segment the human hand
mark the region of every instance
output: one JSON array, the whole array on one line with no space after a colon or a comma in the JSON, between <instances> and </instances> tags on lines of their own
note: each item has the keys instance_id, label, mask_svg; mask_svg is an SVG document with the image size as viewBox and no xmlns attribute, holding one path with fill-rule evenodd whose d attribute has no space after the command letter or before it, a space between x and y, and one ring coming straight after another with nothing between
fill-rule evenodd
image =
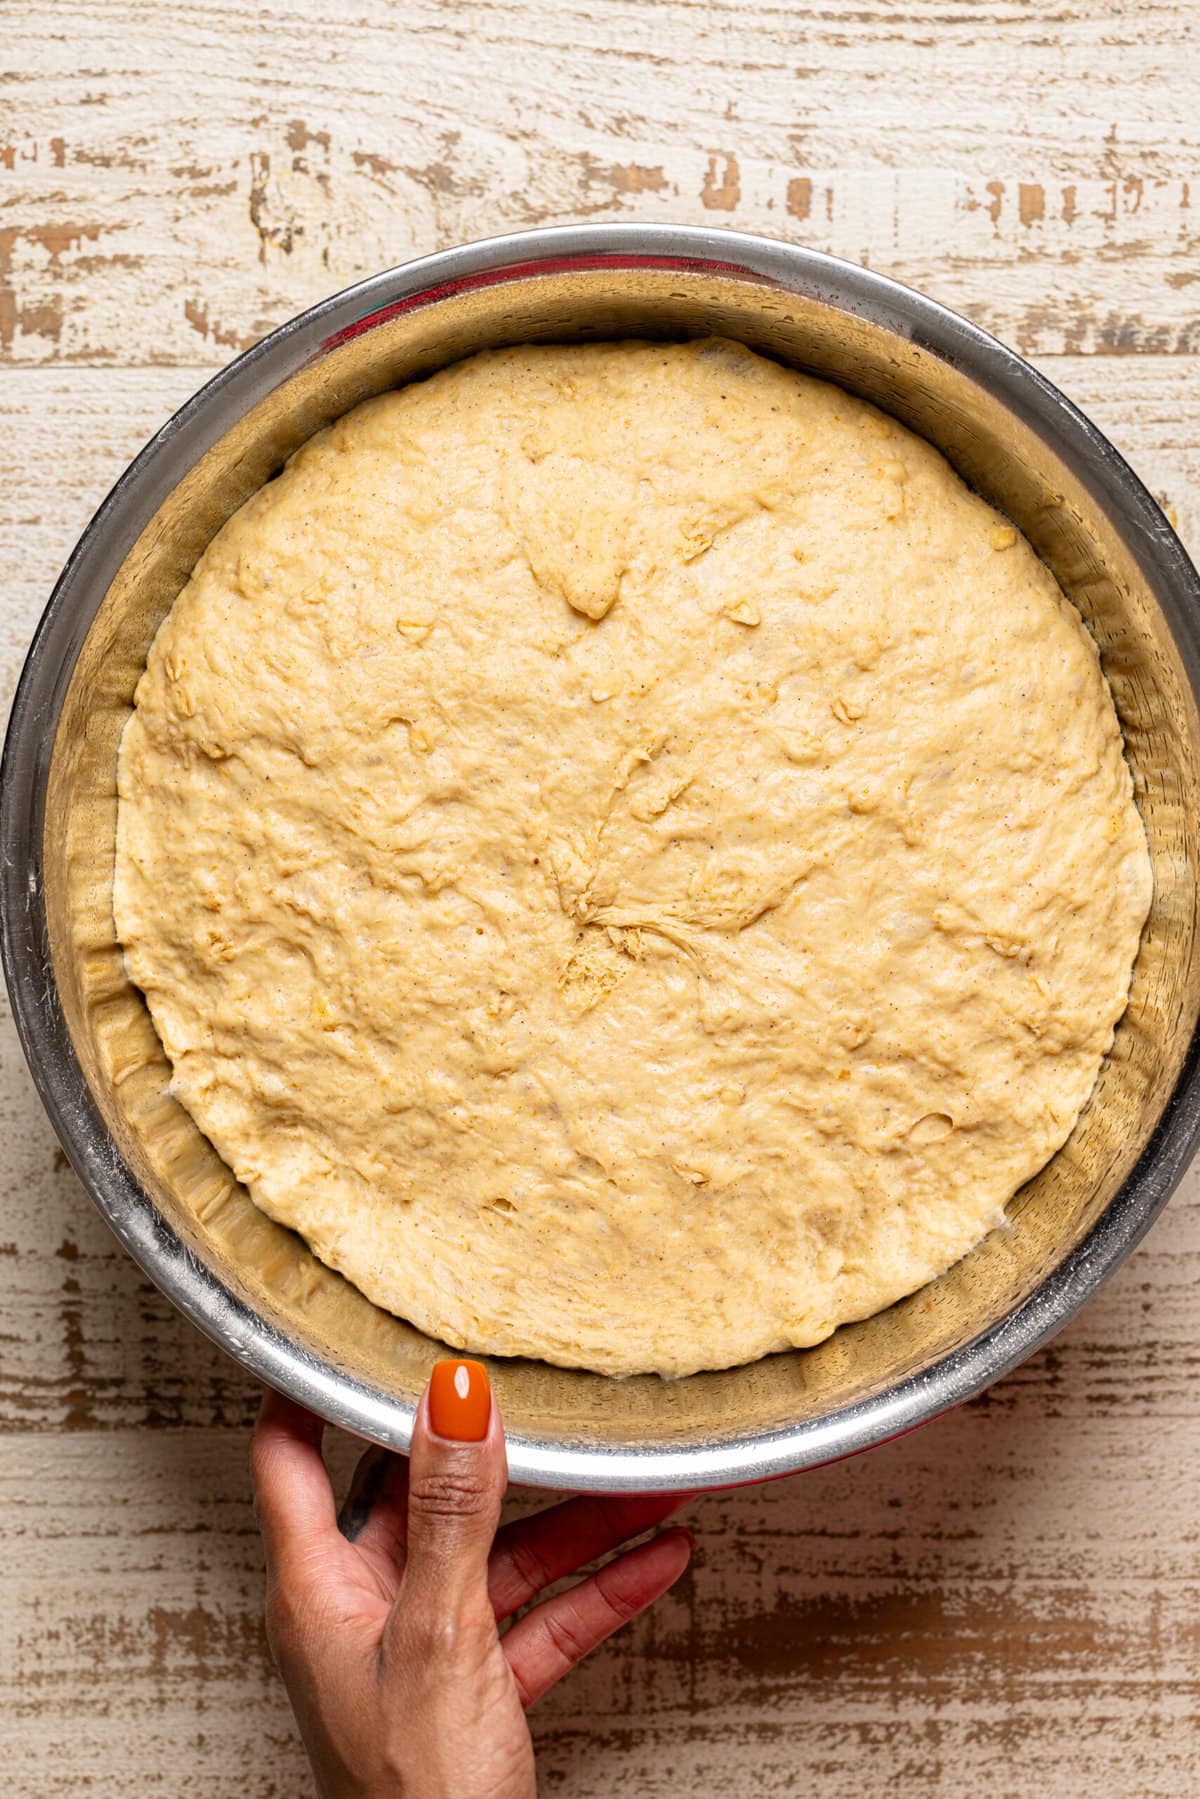
<instances>
[{"instance_id":1,"label":"human hand","mask_svg":"<svg viewBox=\"0 0 1200 1799\"><path fill-rule=\"evenodd\" d=\"M501 1637L498 1625L547 1586L662 1521L680 1502L679 1497L575 1498L496 1530L507 1477L501 1418L480 1363L457 1360L439 1363L417 1411L410 1460L375 1448L361 1458L339 1518L321 1452L323 1423L301 1407L268 1390L250 1447L256 1509L267 1549L267 1633L324 1799L535 1799L534 1757L524 1711L598 1644L660 1596L686 1568L693 1540L675 1528L624 1554L525 1615Z\"/></svg>"}]
</instances>

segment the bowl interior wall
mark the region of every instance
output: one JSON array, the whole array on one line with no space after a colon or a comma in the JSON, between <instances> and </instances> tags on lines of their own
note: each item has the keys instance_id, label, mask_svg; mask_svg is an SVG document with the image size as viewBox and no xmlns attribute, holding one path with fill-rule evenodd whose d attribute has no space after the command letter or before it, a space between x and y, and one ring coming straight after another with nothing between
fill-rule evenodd
<instances>
[{"instance_id":1,"label":"bowl interior wall","mask_svg":"<svg viewBox=\"0 0 1200 1799\"><path fill-rule=\"evenodd\" d=\"M1066 1147L1009 1207L1010 1223L939 1280L881 1315L843 1329L818 1348L669 1384L645 1377L620 1382L520 1361L492 1365L510 1429L556 1444L683 1445L765 1433L836 1411L936 1362L1018 1307L1103 1212L1147 1143L1181 1068L1197 1015L1196 851L1186 820L1197 815L1197 722L1189 688L1163 615L1123 537L1052 444L933 349L822 298L804 297L734 274L580 269L480 287L382 319L315 358L282 385L264 393L174 485L119 566L82 645L54 741L45 824L45 890L51 951L66 1019L86 1080L117 1147L160 1212L199 1259L288 1342L366 1388L402 1401L414 1401L441 1346L376 1308L309 1254L302 1240L263 1217L168 1091L169 1069L140 995L126 979L112 923L116 748L151 638L205 545L232 513L311 433L364 398L493 344L724 334L868 397L942 449L966 478L1025 531L1082 612L1100 645L1119 710L1154 863L1156 892L1127 1011L1091 1102Z\"/></svg>"}]
</instances>

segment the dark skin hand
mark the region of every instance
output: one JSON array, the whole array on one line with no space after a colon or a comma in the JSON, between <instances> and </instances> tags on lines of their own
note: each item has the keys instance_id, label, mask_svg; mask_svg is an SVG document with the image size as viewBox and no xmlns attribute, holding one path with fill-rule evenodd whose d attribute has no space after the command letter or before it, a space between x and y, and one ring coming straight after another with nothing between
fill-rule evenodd
<instances>
[{"instance_id":1,"label":"dark skin hand","mask_svg":"<svg viewBox=\"0 0 1200 1799\"><path fill-rule=\"evenodd\" d=\"M321 1453L322 1425L311 1413L272 1392L265 1395L251 1449L256 1508L267 1548L267 1633L324 1799L536 1799L534 1756L525 1711L593 1648L659 1597L686 1568L693 1541L685 1530L670 1528L531 1610L501 1637L499 1626L541 1590L659 1523L680 1503L679 1497L576 1498L498 1530L507 1475L502 1425L484 1370L475 1362L440 1363L417 1411L410 1460L374 1448L362 1456L340 1519Z\"/></svg>"}]
</instances>

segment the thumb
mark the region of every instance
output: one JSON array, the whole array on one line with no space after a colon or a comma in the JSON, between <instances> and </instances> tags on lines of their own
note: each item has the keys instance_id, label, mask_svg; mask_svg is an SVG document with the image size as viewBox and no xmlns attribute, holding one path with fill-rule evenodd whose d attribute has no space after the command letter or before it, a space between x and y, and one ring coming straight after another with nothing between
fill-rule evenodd
<instances>
[{"instance_id":1,"label":"thumb","mask_svg":"<svg viewBox=\"0 0 1200 1799\"><path fill-rule=\"evenodd\" d=\"M427 1605L453 1613L476 1598L486 1599L488 1563L508 1477L502 1426L485 1367L477 1361L454 1359L438 1362L417 1411L410 1453L407 1552L404 1582L406 1607Z\"/></svg>"}]
</instances>

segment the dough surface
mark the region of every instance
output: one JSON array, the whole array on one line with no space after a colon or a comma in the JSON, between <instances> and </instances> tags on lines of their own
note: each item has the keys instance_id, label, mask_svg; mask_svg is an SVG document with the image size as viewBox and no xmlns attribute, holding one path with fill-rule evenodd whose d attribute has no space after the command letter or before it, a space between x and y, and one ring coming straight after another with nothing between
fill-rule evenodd
<instances>
[{"instance_id":1,"label":"dough surface","mask_svg":"<svg viewBox=\"0 0 1200 1799\"><path fill-rule=\"evenodd\" d=\"M315 438L218 533L155 639L121 746L115 907L118 933L174 1068L173 1090L260 1205L379 1303L454 1346L609 1371L681 1374L812 1342L914 1290L972 1248L1073 1129L1124 1007L1152 880L1117 721L1092 640L1031 547L924 443L856 398L722 342L504 349L364 404Z\"/></svg>"}]
</instances>

